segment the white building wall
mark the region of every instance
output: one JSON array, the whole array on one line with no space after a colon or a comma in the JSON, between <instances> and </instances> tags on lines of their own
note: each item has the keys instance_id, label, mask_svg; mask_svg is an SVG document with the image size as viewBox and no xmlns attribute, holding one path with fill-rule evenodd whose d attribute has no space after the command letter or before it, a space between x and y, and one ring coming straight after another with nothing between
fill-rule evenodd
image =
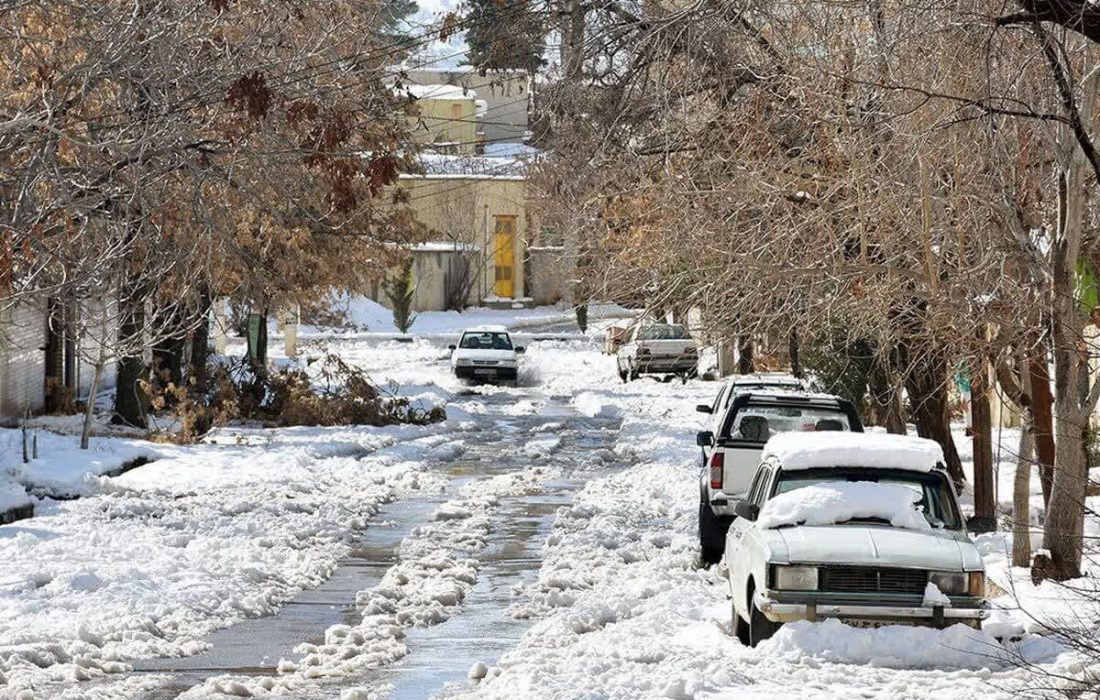
<instances>
[{"instance_id":1,"label":"white building wall","mask_svg":"<svg viewBox=\"0 0 1100 700\"><path fill-rule=\"evenodd\" d=\"M0 422L10 423L16 421L26 410L35 411L41 410L45 402L44 379L45 361L46 323L43 311L26 304L20 304L6 311L0 311Z\"/></svg>"}]
</instances>

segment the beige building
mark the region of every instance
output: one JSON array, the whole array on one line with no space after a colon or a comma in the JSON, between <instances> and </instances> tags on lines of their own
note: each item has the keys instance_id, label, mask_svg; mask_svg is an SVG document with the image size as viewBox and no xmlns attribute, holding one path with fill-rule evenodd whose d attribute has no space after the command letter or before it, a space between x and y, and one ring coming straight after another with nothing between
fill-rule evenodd
<instances>
[{"instance_id":1,"label":"beige building","mask_svg":"<svg viewBox=\"0 0 1100 700\"><path fill-rule=\"evenodd\" d=\"M436 85L455 86L476 94L477 101L484 106L478 120L478 131L483 137L484 142L490 144L523 142L528 131L531 84L528 74L523 71L496 71L482 76L475 70L468 67L454 70L410 69L405 72L408 82L423 86Z\"/></svg>"},{"instance_id":2,"label":"beige building","mask_svg":"<svg viewBox=\"0 0 1100 700\"><path fill-rule=\"evenodd\" d=\"M408 107L410 127L417 142L439 153L456 154L474 154L482 140L478 133L478 111L484 109L484 104L478 100L476 92L465 88L442 84L412 85L404 85L398 92L407 95L410 101Z\"/></svg>"}]
</instances>

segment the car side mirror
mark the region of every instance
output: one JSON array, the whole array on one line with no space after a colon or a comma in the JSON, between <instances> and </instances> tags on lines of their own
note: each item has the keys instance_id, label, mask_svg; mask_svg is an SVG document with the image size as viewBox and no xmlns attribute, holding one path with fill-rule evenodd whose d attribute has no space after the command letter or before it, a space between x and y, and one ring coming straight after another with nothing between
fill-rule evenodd
<instances>
[{"instance_id":1,"label":"car side mirror","mask_svg":"<svg viewBox=\"0 0 1100 700\"><path fill-rule=\"evenodd\" d=\"M746 500L742 500L737 502L734 508L734 512L736 516L749 521L755 521L759 514L759 506Z\"/></svg>"},{"instance_id":2,"label":"car side mirror","mask_svg":"<svg viewBox=\"0 0 1100 700\"><path fill-rule=\"evenodd\" d=\"M699 447L708 447L714 445L714 434L710 431L702 431L697 434L696 442Z\"/></svg>"},{"instance_id":3,"label":"car side mirror","mask_svg":"<svg viewBox=\"0 0 1100 700\"><path fill-rule=\"evenodd\" d=\"M696 411L700 413L711 414L712 412L712 406L707 404L698 404L695 408Z\"/></svg>"},{"instance_id":4,"label":"car side mirror","mask_svg":"<svg viewBox=\"0 0 1100 700\"><path fill-rule=\"evenodd\" d=\"M448 349L452 351L457 350L456 345L452 344L450 345L448 345Z\"/></svg>"},{"instance_id":5,"label":"car side mirror","mask_svg":"<svg viewBox=\"0 0 1100 700\"><path fill-rule=\"evenodd\" d=\"M518 346L514 348L514 351L518 354L522 354L525 352L525 348L522 346Z\"/></svg>"}]
</instances>

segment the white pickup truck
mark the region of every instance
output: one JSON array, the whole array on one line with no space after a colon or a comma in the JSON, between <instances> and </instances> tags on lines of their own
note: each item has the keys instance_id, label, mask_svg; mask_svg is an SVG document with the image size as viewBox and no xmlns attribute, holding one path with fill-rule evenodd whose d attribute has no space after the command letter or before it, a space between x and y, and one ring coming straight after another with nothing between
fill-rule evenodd
<instances>
[{"instance_id":1,"label":"white pickup truck","mask_svg":"<svg viewBox=\"0 0 1100 700\"><path fill-rule=\"evenodd\" d=\"M697 443L702 449L703 468L700 475L699 536L703 563L710 565L721 560L727 532L735 516L735 506L747 493L765 444L774 434L788 432L840 431L864 432L858 412L852 403L833 395L775 390L731 393L729 402L721 409L725 389L714 405L700 404L696 410L712 415L711 429L697 433Z\"/></svg>"},{"instance_id":2,"label":"white pickup truck","mask_svg":"<svg viewBox=\"0 0 1100 700\"><path fill-rule=\"evenodd\" d=\"M625 382L637 378L642 374L658 374L679 376L684 381L697 375L698 369L698 348L685 327L681 325L657 323L635 325L625 343L618 348L617 361L619 377Z\"/></svg>"},{"instance_id":3,"label":"white pickup truck","mask_svg":"<svg viewBox=\"0 0 1100 700\"><path fill-rule=\"evenodd\" d=\"M935 441L897 435L840 433L816 435L786 433L768 441L747 496L736 505L737 517L726 541L725 553L732 604L733 629L742 642L753 646L772 635L783 622L832 618L861 624L899 622L945 627L959 622L978 628L988 613L985 601L985 577L982 557L966 532L954 487L944 469L942 451Z\"/></svg>"}]
</instances>

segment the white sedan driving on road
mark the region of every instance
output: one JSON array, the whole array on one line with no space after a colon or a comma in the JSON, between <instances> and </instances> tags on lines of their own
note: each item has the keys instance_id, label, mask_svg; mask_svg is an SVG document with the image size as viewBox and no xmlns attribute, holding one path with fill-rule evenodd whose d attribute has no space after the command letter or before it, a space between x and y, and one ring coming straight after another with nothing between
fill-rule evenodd
<instances>
[{"instance_id":1,"label":"white sedan driving on road","mask_svg":"<svg viewBox=\"0 0 1100 700\"><path fill-rule=\"evenodd\" d=\"M516 381L518 376L518 355L524 352L524 347L514 346L510 335L504 326L478 326L464 331L457 345L450 345L452 370L458 378L479 381L497 380Z\"/></svg>"},{"instance_id":2,"label":"white sedan driving on road","mask_svg":"<svg viewBox=\"0 0 1100 700\"><path fill-rule=\"evenodd\" d=\"M978 626L987 613L984 599L985 581L982 557L967 535L952 483L942 468L943 458L939 444L929 440L892 435L837 433L784 433L768 441L747 497L736 505L737 517L728 534L725 553L732 604L733 628L743 642L753 645L771 636L782 622L831 618L860 623L905 622L943 627L957 622Z\"/></svg>"}]
</instances>

